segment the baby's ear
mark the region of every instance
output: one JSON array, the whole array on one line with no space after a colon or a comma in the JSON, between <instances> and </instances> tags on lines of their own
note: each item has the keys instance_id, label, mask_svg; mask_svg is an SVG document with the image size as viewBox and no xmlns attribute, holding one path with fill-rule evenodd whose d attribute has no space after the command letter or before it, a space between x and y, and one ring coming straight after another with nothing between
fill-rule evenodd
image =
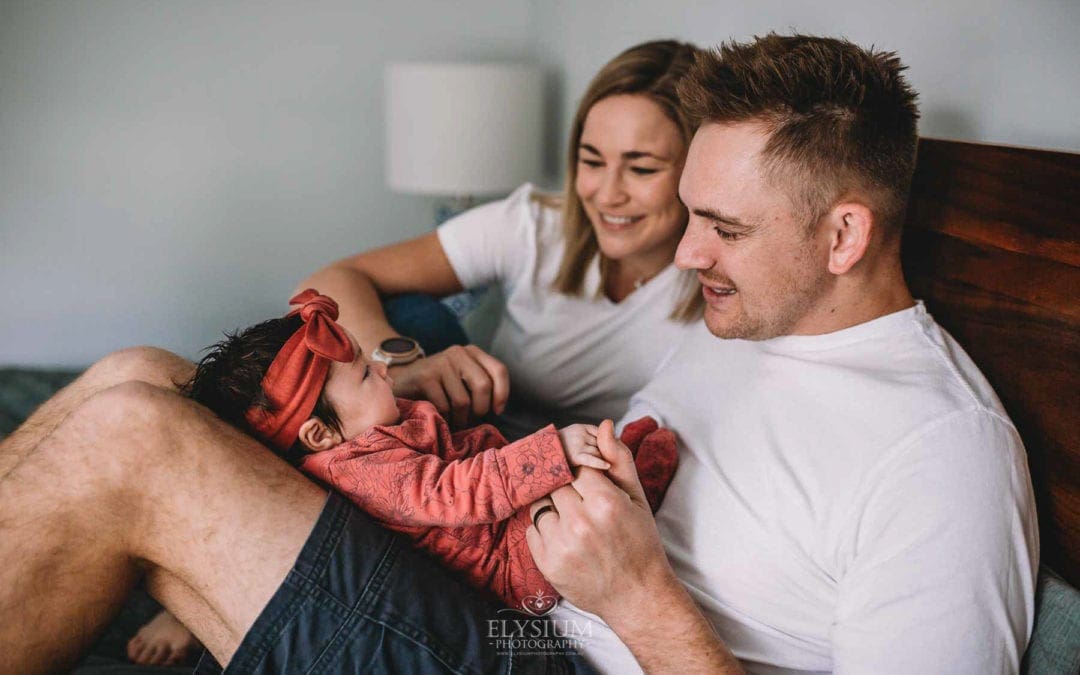
<instances>
[{"instance_id":1,"label":"baby's ear","mask_svg":"<svg viewBox=\"0 0 1080 675\"><path fill-rule=\"evenodd\" d=\"M340 444L344 440L339 432L325 424L319 417L312 416L301 425L297 439L311 452L319 452L328 450Z\"/></svg>"}]
</instances>

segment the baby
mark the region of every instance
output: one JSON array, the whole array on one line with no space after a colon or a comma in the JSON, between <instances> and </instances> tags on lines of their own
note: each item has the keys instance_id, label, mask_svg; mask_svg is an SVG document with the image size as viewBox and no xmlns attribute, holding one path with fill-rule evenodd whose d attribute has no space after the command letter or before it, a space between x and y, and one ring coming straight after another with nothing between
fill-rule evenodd
<instances>
[{"instance_id":1,"label":"baby","mask_svg":"<svg viewBox=\"0 0 1080 675\"><path fill-rule=\"evenodd\" d=\"M344 494L384 526L404 534L478 588L489 591L509 606L539 613L559 597L535 565L524 536L530 523L527 506L573 480L572 467L610 468L597 447L597 427L580 423L557 430L551 425L510 444L495 427L485 424L453 433L431 403L395 398L386 366L363 355L347 331L337 323L337 304L310 288L289 301L300 306L285 317L264 322L240 332L215 345L199 365L184 391L228 422L247 431L308 474ZM626 427L621 438L632 450L651 507L656 511L677 465L674 435L648 417Z\"/></svg>"}]
</instances>

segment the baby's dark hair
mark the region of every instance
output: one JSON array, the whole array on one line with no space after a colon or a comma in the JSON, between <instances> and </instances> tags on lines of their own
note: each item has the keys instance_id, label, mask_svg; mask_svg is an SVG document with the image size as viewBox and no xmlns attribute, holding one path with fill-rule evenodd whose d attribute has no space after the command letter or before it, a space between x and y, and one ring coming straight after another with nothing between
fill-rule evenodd
<instances>
[{"instance_id":1,"label":"baby's dark hair","mask_svg":"<svg viewBox=\"0 0 1080 675\"><path fill-rule=\"evenodd\" d=\"M270 406L262 387L262 381L272 362L286 342L303 324L299 314L269 320L233 333L225 332L225 339L205 349L206 354L198 363L193 377L181 386L181 393L207 407L226 422L250 435L257 436L245 418L246 411L254 405L268 410ZM321 392L312 413L330 427L340 432L340 418L323 393ZM289 450L282 452L272 449L292 464L297 464L308 451L298 440Z\"/></svg>"}]
</instances>

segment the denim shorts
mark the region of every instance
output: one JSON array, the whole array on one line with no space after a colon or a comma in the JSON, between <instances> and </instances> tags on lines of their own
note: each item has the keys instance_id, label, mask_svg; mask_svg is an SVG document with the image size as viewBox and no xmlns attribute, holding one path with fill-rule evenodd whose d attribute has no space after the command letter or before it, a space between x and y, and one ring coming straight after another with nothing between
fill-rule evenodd
<instances>
[{"instance_id":1,"label":"denim shorts","mask_svg":"<svg viewBox=\"0 0 1080 675\"><path fill-rule=\"evenodd\" d=\"M487 600L433 560L412 547L409 541L382 528L342 496L331 492L314 528L287 577L248 631L226 670L231 673L565 673L593 672L577 654L513 651L491 639L490 626L502 607L496 602ZM205 652L196 669L197 674L223 672L211 655Z\"/></svg>"}]
</instances>

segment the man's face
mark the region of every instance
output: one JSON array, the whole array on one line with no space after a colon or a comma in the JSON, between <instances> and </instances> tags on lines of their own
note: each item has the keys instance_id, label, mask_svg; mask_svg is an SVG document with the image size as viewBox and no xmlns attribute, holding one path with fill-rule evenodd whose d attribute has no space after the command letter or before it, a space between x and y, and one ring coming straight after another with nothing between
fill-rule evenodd
<instances>
[{"instance_id":1,"label":"man's face","mask_svg":"<svg viewBox=\"0 0 1080 675\"><path fill-rule=\"evenodd\" d=\"M811 332L815 318L830 310L822 302L834 278L828 273L828 243L816 227L811 231L805 214L795 214L787 196L766 181L759 156L768 138L759 125L750 123L705 125L693 137L680 184L680 195L689 210L689 224L675 255L678 268L697 270L706 302L705 321L710 331L718 337L763 340L782 335Z\"/></svg>"}]
</instances>

